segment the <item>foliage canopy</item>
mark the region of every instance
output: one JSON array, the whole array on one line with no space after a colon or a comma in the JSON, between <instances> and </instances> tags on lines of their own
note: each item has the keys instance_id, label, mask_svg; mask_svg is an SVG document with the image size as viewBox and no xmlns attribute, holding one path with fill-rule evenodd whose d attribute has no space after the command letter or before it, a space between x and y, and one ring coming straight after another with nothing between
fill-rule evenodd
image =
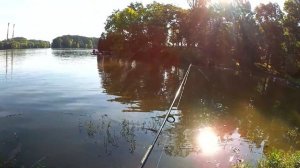
<instances>
[{"instance_id":1,"label":"foliage canopy","mask_svg":"<svg viewBox=\"0 0 300 168\"><path fill-rule=\"evenodd\" d=\"M36 48L50 48L50 43L48 41L34 40L27 40L26 38L22 37L17 37L7 40L0 41L0 50L9 49L19 49Z\"/></svg>"},{"instance_id":2,"label":"foliage canopy","mask_svg":"<svg viewBox=\"0 0 300 168\"><path fill-rule=\"evenodd\" d=\"M210 3L205 0L188 0L191 9L184 9L168 4L162 4L154 2L145 6L140 3L131 3L126 9L114 11L107 19L105 30L99 40L98 49L112 51L116 54L129 57L153 59L159 55L164 57L172 55L176 58L176 53L183 53L180 57L186 60L191 61L195 64L210 65L243 69L247 70L260 69L275 74L289 74L293 76L300 77L300 4L299 0L287 0L284 7L285 13L280 9L279 5L275 3L261 4L252 11L250 2L246 0L233 0L232 3ZM194 53L191 56L184 53Z\"/></svg>"},{"instance_id":3,"label":"foliage canopy","mask_svg":"<svg viewBox=\"0 0 300 168\"><path fill-rule=\"evenodd\" d=\"M53 40L51 46L53 48L97 48L98 43L98 39L96 38L92 38L80 36L74 35L65 35L63 36L57 37L54 39Z\"/></svg>"}]
</instances>

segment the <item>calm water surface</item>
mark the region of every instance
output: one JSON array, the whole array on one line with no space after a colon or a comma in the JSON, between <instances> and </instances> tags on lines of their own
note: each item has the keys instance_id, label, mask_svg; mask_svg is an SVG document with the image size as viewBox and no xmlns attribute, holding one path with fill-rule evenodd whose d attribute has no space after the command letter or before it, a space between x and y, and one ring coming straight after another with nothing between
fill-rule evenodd
<instances>
[{"instance_id":1,"label":"calm water surface","mask_svg":"<svg viewBox=\"0 0 300 168\"><path fill-rule=\"evenodd\" d=\"M0 51L0 163L14 167L36 167L40 166L53 167L113 167L118 168L139 167L139 163L147 147L152 141L173 98L178 86L184 75L186 67L152 65L133 61L107 58L99 60L90 54L90 50L62 50L38 49L36 50L16 50ZM274 147L285 150L300 150L299 128L300 124L300 89L289 85L286 81L260 74L244 74L230 70L208 69L193 66L179 105L172 113L177 121L167 124L145 167L186 167L190 168L207 167L230 167L235 163L244 161L254 165L266 152Z\"/></svg>"}]
</instances>

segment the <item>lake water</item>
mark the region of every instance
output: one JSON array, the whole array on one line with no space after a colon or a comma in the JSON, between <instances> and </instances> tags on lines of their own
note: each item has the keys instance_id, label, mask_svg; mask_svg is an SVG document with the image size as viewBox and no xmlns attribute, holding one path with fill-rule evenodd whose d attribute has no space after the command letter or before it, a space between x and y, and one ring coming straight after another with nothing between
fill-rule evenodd
<instances>
[{"instance_id":1,"label":"lake water","mask_svg":"<svg viewBox=\"0 0 300 168\"><path fill-rule=\"evenodd\" d=\"M67 50L33 49L31 50L16 50L0 51L0 165L16 167L79 167L92 168L96 167L115 168L139 167L141 159L147 148L152 142L167 110L185 73L187 67L165 66L126 60L109 58L99 59L91 55L89 50ZM197 168L202 167L230 167L234 164L243 161L255 165L263 155L274 147L285 150L300 150L299 128L300 124L300 89L283 80L262 74L247 74L227 69L210 69L192 66L180 103L176 103L176 109L171 112L176 119L174 123L167 123L145 167Z\"/></svg>"}]
</instances>

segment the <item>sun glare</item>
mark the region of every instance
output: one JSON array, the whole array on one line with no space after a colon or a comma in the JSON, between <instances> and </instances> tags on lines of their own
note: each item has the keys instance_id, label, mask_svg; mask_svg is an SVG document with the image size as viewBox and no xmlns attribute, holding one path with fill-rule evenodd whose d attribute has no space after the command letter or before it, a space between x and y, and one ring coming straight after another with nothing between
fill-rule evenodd
<instances>
[{"instance_id":1,"label":"sun glare","mask_svg":"<svg viewBox=\"0 0 300 168\"><path fill-rule=\"evenodd\" d=\"M218 4L219 3L224 4L233 2L233 0L211 0L210 2L213 4Z\"/></svg>"},{"instance_id":2,"label":"sun glare","mask_svg":"<svg viewBox=\"0 0 300 168\"><path fill-rule=\"evenodd\" d=\"M212 128L210 127L207 127L199 129L199 132L197 136L197 142L199 147L203 154L207 155L211 155L215 153L219 150L219 138Z\"/></svg>"}]
</instances>

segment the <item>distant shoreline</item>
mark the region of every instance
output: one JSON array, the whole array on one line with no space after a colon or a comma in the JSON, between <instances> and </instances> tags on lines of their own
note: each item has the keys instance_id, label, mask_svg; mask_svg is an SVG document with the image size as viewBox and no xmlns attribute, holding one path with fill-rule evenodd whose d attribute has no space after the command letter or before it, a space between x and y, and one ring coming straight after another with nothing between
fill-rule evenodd
<instances>
[{"instance_id":1,"label":"distant shoreline","mask_svg":"<svg viewBox=\"0 0 300 168\"><path fill-rule=\"evenodd\" d=\"M55 49L59 48L64 49L70 48L71 49L90 49L97 48L98 44L98 38L94 37L87 37L75 35L64 35L62 36L56 37L52 42L51 44L51 48Z\"/></svg>"},{"instance_id":2,"label":"distant shoreline","mask_svg":"<svg viewBox=\"0 0 300 168\"><path fill-rule=\"evenodd\" d=\"M22 49L39 48L50 48L50 42L46 41L31 39L29 40L23 37L16 37L11 39L0 41L0 50L13 49Z\"/></svg>"}]
</instances>

